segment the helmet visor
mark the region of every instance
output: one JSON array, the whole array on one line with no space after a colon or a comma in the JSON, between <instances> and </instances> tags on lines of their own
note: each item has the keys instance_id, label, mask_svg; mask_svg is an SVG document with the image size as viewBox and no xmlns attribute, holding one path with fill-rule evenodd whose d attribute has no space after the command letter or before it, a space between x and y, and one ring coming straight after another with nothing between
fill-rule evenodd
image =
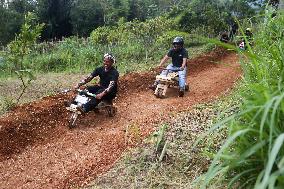
<instances>
[{"instance_id":1,"label":"helmet visor","mask_svg":"<svg viewBox=\"0 0 284 189\"><path fill-rule=\"evenodd\" d=\"M173 43L173 47L176 49L183 47L182 46L182 44L180 43Z\"/></svg>"}]
</instances>

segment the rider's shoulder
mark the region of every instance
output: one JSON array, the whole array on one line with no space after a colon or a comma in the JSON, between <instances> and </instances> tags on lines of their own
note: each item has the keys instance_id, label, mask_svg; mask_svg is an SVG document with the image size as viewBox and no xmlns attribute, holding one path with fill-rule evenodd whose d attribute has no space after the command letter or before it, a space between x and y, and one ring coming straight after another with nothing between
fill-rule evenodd
<instances>
[{"instance_id":1,"label":"rider's shoulder","mask_svg":"<svg viewBox=\"0 0 284 189\"><path fill-rule=\"evenodd\" d=\"M110 71L113 73L118 74L119 74L119 73L116 67L113 66Z\"/></svg>"},{"instance_id":2,"label":"rider's shoulder","mask_svg":"<svg viewBox=\"0 0 284 189\"><path fill-rule=\"evenodd\" d=\"M96 67L93 71L92 74L99 74L103 72L104 71L104 67L102 66L98 66L100 67Z\"/></svg>"},{"instance_id":3,"label":"rider's shoulder","mask_svg":"<svg viewBox=\"0 0 284 189\"><path fill-rule=\"evenodd\" d=\"M187 49L183 47L182 50L182 52L187 53L188 53L188 50Z\"/></svg>"},{"instance_id":4,"label":"rider's shoulder","mask_svg":"<svg viewBox=\"0 0 284 189\"><path fill-rule=\"evenodd\" d=\"M168 51L168 53L171 53L175 51L174 48L170 48Z\"/></svg>"}]
</instances>

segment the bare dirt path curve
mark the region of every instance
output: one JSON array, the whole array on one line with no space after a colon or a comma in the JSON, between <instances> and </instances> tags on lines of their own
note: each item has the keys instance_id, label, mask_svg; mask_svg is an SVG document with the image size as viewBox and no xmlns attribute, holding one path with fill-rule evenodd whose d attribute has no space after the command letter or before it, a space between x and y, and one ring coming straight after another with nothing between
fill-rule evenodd
<instances>
[{"instance_id":1,"label":"bare dirt path curve","mask_svg":"<svg viewBox=\"0 0 284 189\"><path fill-rule=\"evenodd\" d=\"M134 73L123 76L120 80L120 94L117 100L118 114L111 119L104 113L97 114L90 113L79 121L75 129L69 130L67 126L68 113L63 105L63 101L71 96L62 94L44 98L36 102L20 106L11 112L0 118L0 188L7 189L23 188L27 189L34 188L73 188L84 185L101 173L109 169L128 147L134 145L153 130L156 124L168 119L172 113L189 109L195 104L209 101L216 98L230 89L241 75L240 67L238 63L237 54L217 48L214 52L190 60L188 82L192 90L182 98L178 98L176 90L169 91L169 97L165 99L159 99L155 98L152 91L146 88L152 83L157 72L155 70L147 73ZM130 128L134 128L133 133Z\"/></svg>"}]
</instances>

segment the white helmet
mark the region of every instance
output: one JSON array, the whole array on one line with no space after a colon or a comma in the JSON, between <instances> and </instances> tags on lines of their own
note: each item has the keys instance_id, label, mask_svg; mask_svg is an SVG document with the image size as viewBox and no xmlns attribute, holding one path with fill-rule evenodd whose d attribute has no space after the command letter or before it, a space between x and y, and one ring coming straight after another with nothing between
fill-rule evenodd
<instances>
[{"instance_id":1,"label":"white helmet","mask_svg":"<svg viewBox=\"0 0 284 189\"><path fill-rule=\"evenodd\" d=\"M105 55L104 53L104 60L106 58L112 61L113 64L116 63L115 57L111 54L110 53L106 53Z\"/></svg>"}]
</instances>

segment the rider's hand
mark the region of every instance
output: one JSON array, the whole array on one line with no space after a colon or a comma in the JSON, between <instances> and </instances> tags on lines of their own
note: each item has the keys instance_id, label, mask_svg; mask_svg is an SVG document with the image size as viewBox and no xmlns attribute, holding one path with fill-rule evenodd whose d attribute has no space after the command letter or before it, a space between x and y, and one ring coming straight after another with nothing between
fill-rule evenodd
<instances>
[{"instance_id":1,"label":"rider's hand","mask_svg":"<svg viewBox=\"0 0 284 189\"><path fill-rule=\"evenodd\" d=\"M72 89L76 91L77 90L79 89L84 90L86 87L86 85L82 85L79 84L75 85Z\"/></svg>"},{"instance_id":2,"label":"rider's hand","mask_svg":"<svg viewBox=\"0 0 284 189\"><path fill-rule=\"evenodd\" d=\"M100 100L104 95L104 92L102 92L96 95L96 99Z\"/></svg>"},{"instance_id":3,"label":"rider's hand","mask_svg":"<svg viewBox=\"0 0 284 189\"><path fill-rule=\"evenodd\" d=\"M165 68L164 67L163 65L158 65L158 67L157 68L161 70Z\"/></svg>"},{"instance_id":4,"label":"rider's hand","mask_svg":"<svg viewBox=\"0 0 284 189\"><path fill-rule=\"evenodd\" d=\"M72 90L74 91L78 89L79 89L80 85L79 87L79 84L77 84L73 86Z\"/></svg>"},{"instance_id":5,"label":"rider's hand","mask_svg":"<svg viewBox=\"0 0 284 189\"><path fill-rule=\"evenodd\" d=\"M179 70L182 71L184 70L184 67L180 67Z\"/></svg>"}]
</instances>

